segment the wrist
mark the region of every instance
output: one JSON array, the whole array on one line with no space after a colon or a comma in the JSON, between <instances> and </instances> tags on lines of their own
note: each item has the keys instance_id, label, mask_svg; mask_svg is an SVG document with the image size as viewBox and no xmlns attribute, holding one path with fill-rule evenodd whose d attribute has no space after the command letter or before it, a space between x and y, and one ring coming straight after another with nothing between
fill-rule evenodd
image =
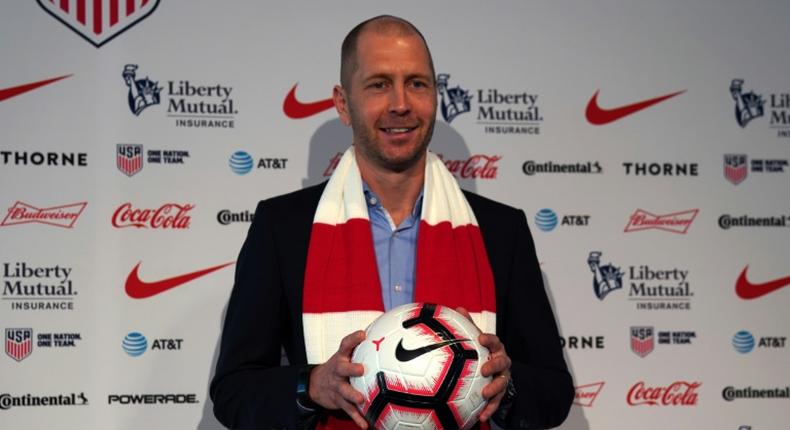
<instances>
[{"instance_id":1,"label":"wrist","mask_svg":"<svg viewBox=\"0 0 790 430\"><path fill-rule=\"evenodd\" d=\"M310 381L312 372L316 365L308 365L299 369L297 374L296 397L297 404L303 409L309 412L313 412L321 409L321 406L314 401L313 400L310 394Z\"/></svg>"}]
</instances>

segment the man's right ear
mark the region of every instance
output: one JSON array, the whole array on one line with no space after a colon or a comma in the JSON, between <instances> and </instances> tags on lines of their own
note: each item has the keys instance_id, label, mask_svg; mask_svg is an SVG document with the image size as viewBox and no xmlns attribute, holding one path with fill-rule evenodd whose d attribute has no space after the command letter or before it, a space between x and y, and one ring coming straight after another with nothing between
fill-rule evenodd
<instances>
[{"instance_id":1,"label":"man's right ear","mask_svg":"<svg viewBox=\"0 0 790 430\"><path fill-rule=\"evenodd\" d=\"M348 110L347 95L345 91L341 85L336 85L333 89L333 99L335 107L338 113L340 119L345 125L350 126L351 124L351 119Z\"/></svg>"}]
</instances>

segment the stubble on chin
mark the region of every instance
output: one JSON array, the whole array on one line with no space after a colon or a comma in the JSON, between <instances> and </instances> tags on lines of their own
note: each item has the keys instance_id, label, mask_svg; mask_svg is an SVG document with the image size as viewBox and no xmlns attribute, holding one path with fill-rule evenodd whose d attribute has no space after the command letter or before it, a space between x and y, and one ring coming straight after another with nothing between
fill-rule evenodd
<instances>
[{"instance_id":1,"label":"stubble on chin","mask_svg":"<svg viewBox=\"0 0 790 430\"><path fill-rule=\"evenodd\" d=\"M388 157L380 150L375 137L369 135L367 128L357 122L352 115L352 127L354 136L353 143L357 150L361 152L366 159L379 167L392 172L401 173L406 171L413 167L424 157L433 134L434 130L435 121L432 121L424 138L415 151L406 158L399 159L395 159Z\"/></svg>"}]
</instances>

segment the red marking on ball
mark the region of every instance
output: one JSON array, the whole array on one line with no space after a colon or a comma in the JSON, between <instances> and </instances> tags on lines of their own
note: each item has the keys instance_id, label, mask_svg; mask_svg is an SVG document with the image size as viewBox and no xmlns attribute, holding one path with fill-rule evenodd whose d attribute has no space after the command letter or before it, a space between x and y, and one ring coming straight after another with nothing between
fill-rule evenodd
<instances>
[{"instance_id":1,"label":"red marking on ball","mask_svg":"<svg viewBox=\"0 0 790 430\"><path fill-rule=\"evenodd\" d=\"M379 351L381 341L382 343L385 337L380 338L382 339L376 340L372 340L372 341L376 346L376 351Z\"/></svg>"}]
</instances>

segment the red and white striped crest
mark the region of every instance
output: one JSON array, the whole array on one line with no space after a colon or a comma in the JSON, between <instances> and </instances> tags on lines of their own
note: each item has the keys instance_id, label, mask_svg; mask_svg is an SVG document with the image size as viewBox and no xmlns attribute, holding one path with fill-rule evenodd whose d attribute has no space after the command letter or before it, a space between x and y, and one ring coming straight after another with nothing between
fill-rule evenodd
<instances>
[{"instance_id":1,"label":"red and white striped crest","mask_svg":"<svg viewBox=\"0 0 790 430\"><path fill-rule=\"evenodd\" d=\"M9 356L17 361L21 361L30 355L32 351L33 343L32 329L28 328L8 328L5 330L6 336L6 343L5 348L6 352Z\"/></svg>"},{"instance_id":2,"label":"red and white striped crest","mask_svg":"<svg viewBox=\"0 0 790 430\"><path fill-rule=\"evenodd\" d=\"M51 15L98 48L152 14L161 0L37 0L38 4Z\"/></svg>"},{"instance_id":3,"label":"red and white striped crest","mask_svg":"<svg viewBox=\"0 0 790 430\"><path fill-rule=\"evenodd\" d=\"M631 327L630 331L631 333L631 348L634 353L643 358L653 351L654 347L653 327L648 327L642 326L640 327Z\"/></svg>"}]
</instances>

